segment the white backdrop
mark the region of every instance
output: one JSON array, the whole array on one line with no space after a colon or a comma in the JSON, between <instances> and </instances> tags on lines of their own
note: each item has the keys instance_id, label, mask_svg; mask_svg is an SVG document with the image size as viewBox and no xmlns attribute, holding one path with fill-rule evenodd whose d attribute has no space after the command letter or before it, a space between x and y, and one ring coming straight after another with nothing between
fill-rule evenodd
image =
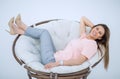
<instances>
[{"instance_id":1,"label":"white backdrop","mask_svg":"<svg viewBox=\"0 0 120 79\"><path fill-rule=\"evenodd\" d=\"M103 63L100 63L92 72L89 76L88 79L120 79L120 74L119 76L120 70L120 64L119 60L120 55L119 48L120 34L119 36L120 30L119 32L120 26L120 1L118 0L0 0L0 79L28 79L26 72L15 60L12 54L11 48L13 41L15 37L10 35L6 32L5 33L5 29L9 29L7 24L10 18L14 16L15 17L20 13L24 22L28 25L30 25L39 21L50 19L58 18L59 19L64 19L75 20L79 21L79 20L81 16L85 16L89 18L92 22L96 24L99 23L104 23L108 25L111 31L110 46L110 61L109 68L106 72L103 67Z\"/></svg>"}]
</instances>

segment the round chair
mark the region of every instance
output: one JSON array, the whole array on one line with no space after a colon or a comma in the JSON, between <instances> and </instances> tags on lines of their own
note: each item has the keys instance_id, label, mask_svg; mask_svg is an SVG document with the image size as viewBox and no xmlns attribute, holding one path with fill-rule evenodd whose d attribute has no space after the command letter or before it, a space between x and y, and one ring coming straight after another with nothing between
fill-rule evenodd
<instances>
[{"instance_id":1,"label":"round chair","mask_svg":"<svg viewBox=\"0 0 120 79\"><path fill-rule=\"evenodd\" d=\"M40 50L39 46L40 42L39 43L38 39L33 39L33 38L22 35L19 35L15 38L12 49L14 57L18 63L24 67L27 71L27 72L29 79L35 78L40 79L87 79L87 77L90 73L92 68L93 69L103 58L103 56L99 56L98 53L92 58L88 61L87 61L81 65L75 66L61 66L55 67L49 70L44 69L44 65L41 64L40 55ZM37 28L43 28L48 30L51 35L56 48L56 50L60 50L64 48L70 40L81 37L80 36L80 23L76 21L67 20L59 19L54 19L50 20L44 21L37 23L36 23L30 27Z\"/></svg>"}]
</instances>

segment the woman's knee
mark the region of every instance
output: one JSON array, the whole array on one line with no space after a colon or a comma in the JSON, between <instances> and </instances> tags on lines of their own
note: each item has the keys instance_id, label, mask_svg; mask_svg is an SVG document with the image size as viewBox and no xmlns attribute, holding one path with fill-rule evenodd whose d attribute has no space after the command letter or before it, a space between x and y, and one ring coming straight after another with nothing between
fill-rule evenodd
<instances>
[{"instance_id":1,"label":"woman's knee","mask_svg":"<svg viewBox=\"0 0 120 79\"><path fill-rule=\"evenodd\" d=\"M43 29L42 28L43 32L48 32L48 30L47 29Z\"/></svg>"},{"instance_id":2,"label":"woman's knee","mask_svg":"<svg viewBox=\"0 0 120 79\"><path fill-rule=\"evenodd\" d=\"M52 37L51 36L49 32L47 31L49 30L44 29L42 33L41 38L43 35L43 37L48 39Z\"/></svg>"},{"instance_id":3,"label":"woman's knee","mask_svg":"<svg viewBox=\"0 0 120 79\"><path fill-rule=\"evenodd\" d=\"M44 29L42 29L43 32L41 33L48 34L49 34L48 30Z\"/></svg>"}]
</instances>

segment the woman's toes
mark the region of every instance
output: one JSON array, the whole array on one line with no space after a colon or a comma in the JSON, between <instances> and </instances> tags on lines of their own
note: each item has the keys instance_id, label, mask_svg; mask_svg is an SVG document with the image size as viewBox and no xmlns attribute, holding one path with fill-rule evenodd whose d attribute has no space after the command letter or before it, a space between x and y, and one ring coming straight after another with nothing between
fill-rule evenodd
<instances>
[{"instance_id":1,"label":"woman's toes","mask_svg":"<svg viewBox=\"0 0 120 79\"><path fill-rule=\"evenodd\" d=\"M11 26L14 22L14 17L13 17L9 20L8 25Z\"/></svg>"},{"instance_id":2,"label":"woman's toes","mask_svg":"<svg viewBox=\"0 0 120 79\"><path fill-rule=\"evenodd\" d=\"M14 31L12 26L14 25L14 16L13 19L12 17L8 23L10 30L11 31L7 31L12 35L15 35L16 33Z\"/></svg>"},{"instance_id":3,"label":"woman's toes","mask_svg":"<svg viewBox=\"0 0 120 79\"><path fill-rule=\"evenodd\" d=\"M24 31L15 25L11 26L13 27L15 33L20 34L24 34Z\"/></svg>"},{"instance_id":4,"label":"woman's toes","mask_svg":"<svg viewBox=\"0 0 120 79\"><path fill-rule=\"evenodd\" d=\"M16 24L20 24L21 21L21 17L19 13L15 20L15 22Z\"/></svg>"}]
</instances>

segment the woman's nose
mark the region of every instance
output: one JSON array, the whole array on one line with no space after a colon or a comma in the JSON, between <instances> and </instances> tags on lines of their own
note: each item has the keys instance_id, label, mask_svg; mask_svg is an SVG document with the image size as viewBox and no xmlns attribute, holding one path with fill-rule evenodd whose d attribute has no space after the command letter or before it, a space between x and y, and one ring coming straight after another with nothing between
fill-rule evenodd
<instances>
[{"instance_id":1,"label":"woman's nose","mask_svg":"<svg viewBox=\"0 0 120 79\"><path fill-rule=\"evenodd\" d=\"M99 32L99 30L96 30L96 34L100 33Z\"/></svg>"},{"instance_id":2,"label":"woman's nose","mask_svg":"<svg viewBox=\"0 0 120 79\"><path fill-rule=\"evenodd\" d=\"M99 33L99 30L96 30L97 33Z\"/></svg>"}]
</instances>

